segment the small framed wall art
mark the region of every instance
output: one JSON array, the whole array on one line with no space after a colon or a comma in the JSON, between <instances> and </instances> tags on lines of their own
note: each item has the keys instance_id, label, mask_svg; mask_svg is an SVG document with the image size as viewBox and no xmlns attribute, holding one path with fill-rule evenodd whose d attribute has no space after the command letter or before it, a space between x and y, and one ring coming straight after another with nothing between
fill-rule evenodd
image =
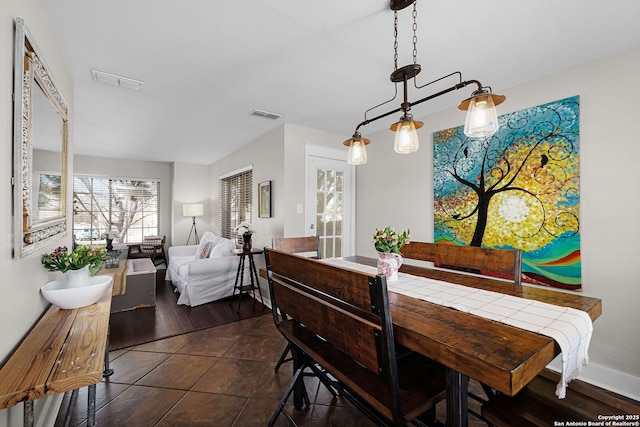
<instances>
[{"instance_id":1,"label":"small framed wall art","mask_svg":"<svg viewBox=\"0 0 640 427\"><path fill-rule=\"evenodd\" d=\"M259 218L271 218L271 181L266 181L258 184L258 200Z\"/></svg>"}]
</instances>

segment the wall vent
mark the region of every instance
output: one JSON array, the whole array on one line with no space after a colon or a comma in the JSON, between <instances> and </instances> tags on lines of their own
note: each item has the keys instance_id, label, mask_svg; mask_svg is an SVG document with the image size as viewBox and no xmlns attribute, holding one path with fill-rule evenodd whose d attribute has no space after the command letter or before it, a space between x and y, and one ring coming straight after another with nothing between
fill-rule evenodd
<instances>
[{"instance_id":1,"label":"wall vent","mask_svg":"<svg viewBox=\"0 0 640 427\"><path fill-rule=\"evenodd\" d=\"M144 82L137 80L121 76L92 69L91 71L92 79L97 82L107 84L124 88L137 91L141 90L142 83Z\"/></svg>"},{"instance_id":2,"label":"wall vent","mask_svg":"<svg viewBox=\"0 0 640 427\"><path fill-rule=\"evenodd\" d=\"M282 115L265 111L264 110L254 109L251 113L251 115L270 119L275 120L282 117Z\"/></svg>"}]
</instances>

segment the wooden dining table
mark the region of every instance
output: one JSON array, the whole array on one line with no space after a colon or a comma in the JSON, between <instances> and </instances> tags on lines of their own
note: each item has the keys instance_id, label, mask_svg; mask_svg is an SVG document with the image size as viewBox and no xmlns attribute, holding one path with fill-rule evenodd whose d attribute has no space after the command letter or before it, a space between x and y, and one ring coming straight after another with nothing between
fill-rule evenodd
<instances>
[{"instance_id":1,"label":"wooden dining table","mask_svg":"<svg viewBox=\"0 0 640 427\"><path fill-rule=\"evenodd\" d=\"M508 396L514 396L546 367L560 352L560 348L552 338L457 310L393 292L388 292L395 337L397 342L438 362L447 367L447 426L466 426L468 422L468 382L470 377ZM512 282L405 263L401 268L400 272L486 290L584 311L594 321L602 314L601 299L526 285L517 286ZM350 256L343 260L371 266L376 266L376 259L360 256Z\"/></svg>"}]
</instances>

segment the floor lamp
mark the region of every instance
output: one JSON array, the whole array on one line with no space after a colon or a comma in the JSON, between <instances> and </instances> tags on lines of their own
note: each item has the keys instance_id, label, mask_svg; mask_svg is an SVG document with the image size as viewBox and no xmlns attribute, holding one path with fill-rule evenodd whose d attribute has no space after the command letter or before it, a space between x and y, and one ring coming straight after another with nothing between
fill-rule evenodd
<instances>
[{"instance_id":1,"label":"floor lamp","mask_svg":"<svg viewBox=\"0 0 640 427\"><path fill-rule=\"evenodd\" d=\"M192 225L186 245L189 245L189 243L192 233L195 235L196 244L199 244L199 239L197 231L195 218L204 215L204 204L183 204L183 217L192 217Z\"/></svg>"}]
</instances>

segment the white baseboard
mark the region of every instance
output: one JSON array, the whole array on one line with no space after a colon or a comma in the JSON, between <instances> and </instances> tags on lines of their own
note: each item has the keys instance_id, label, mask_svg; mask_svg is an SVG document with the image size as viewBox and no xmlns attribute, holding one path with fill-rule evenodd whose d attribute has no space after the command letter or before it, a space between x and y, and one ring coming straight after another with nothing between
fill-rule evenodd
<instances>
[{"instance_id":1,"label":"white baseboard","mask_svg":"<svg viewBox=\"0 0 640 427\"><path fill-rule=\"evenodd\" d=\"M53 427L59 412L62 401L64 397L64 393L60 393L55 395L50 396L46 399L37 399L39 400L43 400L43 404L36 413L37 415L35 422L35 427Z\"/></svg>"},{"instance_id":2,"label":"white baseboard","mask_svg":"<svg viewBox=\"0 0 640 427\"><path fill-rule=\"evenodd\" d=\"M64 396L63 392L62 394L51 395L40 398L33 401L34 405L34 427L53 427L55 423ZM23 425L24 417L24 403L19 403L11 408L0 410L0 427L14 427Z\"/></svg>"},{"instance_id":3,"label":"white baseboard","mask_svg":"<svg viewBox=\"0 0 640 427\"><path fill-rule=\"evenodd\" d=\"M589 383L635 400L640 401L640 377L632 376L591 362L584 369L578 378L582 381ZM562 365L560 357L558 357L547 366L550 369L560 373ZM570 383L568 390L572 389Z\"/></svg>"}]
</instances>

